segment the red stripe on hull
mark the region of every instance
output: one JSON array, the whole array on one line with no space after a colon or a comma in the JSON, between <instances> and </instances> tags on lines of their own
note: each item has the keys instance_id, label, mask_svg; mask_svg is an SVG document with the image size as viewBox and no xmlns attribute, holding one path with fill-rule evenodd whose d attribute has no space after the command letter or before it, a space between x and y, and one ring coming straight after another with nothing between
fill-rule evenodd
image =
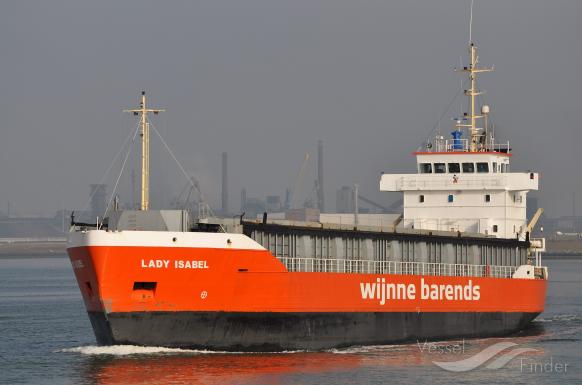
<instances>
[{"instance_id":1,"label":"red stripe on hull","mask_svg":"<svg viewBox=\"0 0 582 385\"><path fill-rule=\"evenodd\" d=\"M511 312L540 313L544 309L547 281L538 279L515 279L436 276L287 272L286 267L267 251L228 249L84 246L68 250L86 306L89 311L124 312L173 311L272 312ZM403 284L407 289L404 297L383 300L375 290L373 298L363 299L362 284L369 289L383 278L385 283ZM155 290L135 288L134 282L156 282ZM439 299L423 298L427 288L434 293L435 286ZM460 294L457 286L462 287L463 299L448 299ZM478 286L478 300L474 292ZM414 291L414 296L409 296L409 290ZM452 294L447 285L452 285ZM190 267L184 266L187 260Z\"/></svg>"}]
</instances>

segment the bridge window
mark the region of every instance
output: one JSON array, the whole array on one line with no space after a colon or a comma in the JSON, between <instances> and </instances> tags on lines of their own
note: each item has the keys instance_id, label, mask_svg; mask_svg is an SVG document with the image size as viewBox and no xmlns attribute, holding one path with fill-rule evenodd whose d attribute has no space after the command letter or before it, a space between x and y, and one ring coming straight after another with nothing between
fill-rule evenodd
<instances>
[{"instance_id":1,"label":"bridge window","mask_svg":"<svg viewBox=\"0 0 582 385\"><path fill-rule=\"evenodd\" d=\"M419 203L424 203L425 199L424 195L419 195Z\"/></svg>"},{"instance_id":2,"label":"bridge window","mask_svg":"<svg viewBox=\"0 0 582 385\"><path fill-rule=\"evenodd\" d=\"M435 173L446 173L446 170L445 163L435 163L434 165Z\"/></svg>"},{"instance_id":3,"label":"bridge window","mask_svg":"<svg viewBox=\"0 0 582 385\"><path fill-rule=\"evenodd\" d=\"M448 163L448 172L451 173L459 173L460 171L460 167L459 163Z\"/></svg>"},{"instance_id":4,"label":"bridge window","mask_svg":"<svg viewBox=\"0 0 582 385\"><path fill-rule=\"evenodd\" d=\"M463 172L466 173L473 173L475 172L475 168L474 163L464 163L462 164Z\"/></svg>"},{"instance_id":5,"label":"bridge window","mask_svg":"<svg viewBox=\"0 0 582 385\"><path fill-rule=\"evenodd\" d=\"M497 173L498 169L497 171L497 164L498 163L494 162L492 164L492 171L493 173Z\"/></svg>"},{"instance_id":6,"label":"bridge window","mask_svg":"<svg viewBox=\"0 0 582 385\"><path fill-rule=\"evenodd\" d=\"M453 194L449 194L448 197L448 202L451 203L454 201L454 196Z\"/></svg>"},{"instance_id":7,"label":"bridge window","mask_svg":"<svg viewBox=\"0 0 582 385\"><path fill-rule=\"evenodd\" d=\"M489 202L491 201L491 197L490 194L486 194L485 197L485 202Z\"/></svg>"},{"instance_id":8,"label":"bridge window","mask_svg":"<svg viewBox=\"0 0 582 385\"><path fill-rule=\"evenodd\" d=\"M477 165L477 172L480 173L488 173L489 171L489 164L485 162L478 162Z\"/></svg>"},{"instance_id":9,"label":"bridge window","mask_svg":"<svg viewBox=\"0 0 582 385\"><path fill-rule=\"evenodd\" d=\"M432 164L430 163L421 163L420 166L420 173L432 173Z\"/></svg>"},{"instance_id":10,"label":"bridge window","mask_svg":"<svg viewBox=\"0 0 582 385\"><path fill-rule=\"evenodd\" d=\"M493 225L492 231L495 233L499 232L498 231L498 225Z\"/></svg>"}]
</instances>

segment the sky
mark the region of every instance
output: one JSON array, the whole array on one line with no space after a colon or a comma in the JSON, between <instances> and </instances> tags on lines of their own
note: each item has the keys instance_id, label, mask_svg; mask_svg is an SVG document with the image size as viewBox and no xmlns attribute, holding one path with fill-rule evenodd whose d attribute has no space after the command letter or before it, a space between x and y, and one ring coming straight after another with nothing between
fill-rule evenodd
<instances>
[{"instance_id":1,"label":"sky","mask_svg":"<svg viewBox=\"0 0 582 385\"><path fill-rule=\"evenodd\" d=\"M88 205L89 184L104 181L112 191L125 155L112 161L135 126L135 118L121 110L138 106L140 91L145 90L152 106L167 109L152 121L188 174L196 176L209 203L220 205L221 152L229 153L229 203L234 212L240 207L240 188L246 188L248 196L283 195L294 183L306 152L312 155L302 193L308 197L315 179L317 140L324 140L325 197L327 209L335 210L335 191L343 185L359 184L361 195L389 205L398 195L378 191L379 174L415 172L415 159L411 154L425 139L461 85L462 77L452 69L467 61L469 0L248 0L148 1L21 0L3 2L0 14L0 211L10 206L13 215L52 215L61 208L80 210ZM499 141L510 141L513 150L512 171L533 170L541 173L539 204L553 217L572 214L574 191L582 191L582 123L580 119L582 79L582 3L578 0L476 0L473 33L482 65L495 65L495 72L480 76L479 84L491 109ZM152 138L152 207L163 207L185 190L188 182L153 133ZM118 189L122 202L131 201L131 169L138 170L135 150L128 158ZM466 101L458 98L439 126L447 135ZM575 199L582 215L582 192Z\"/></svg>"}]
</instances>

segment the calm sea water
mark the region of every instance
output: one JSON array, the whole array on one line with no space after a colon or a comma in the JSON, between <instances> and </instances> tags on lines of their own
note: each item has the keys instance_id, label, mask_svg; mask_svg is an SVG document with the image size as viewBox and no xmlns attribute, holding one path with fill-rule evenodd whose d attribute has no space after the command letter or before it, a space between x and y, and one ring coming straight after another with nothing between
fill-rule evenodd
<instances>
[{"instance_id":1,"label":"calm sea water","mask_svg":"<svg viewBox=\"0 0 582 385\"><path fill-rule=\"evenodd\" d=\"M267 384L320 384L324 385L409 383L420 384L458 384L479 382L489 384L526 383L582 384L582 260L548 260L546 264L550 267L550 281L546 310L527 331L508 338L470 340L447 342L455 352L434 348L430 353L425 345L378 346L318 352L289 352L277 354L232 354L129 346L97 347L68 259L64 258L0 259L0 384ZM449 372L435 365L432 361L456 361L470 357L495 343L508 341L519 344L515 347L533 349L516 357L501 369L489 369L485 365L463 373ZM447 347L443 342L434 346Z\"/></svg>"}]
</instances>

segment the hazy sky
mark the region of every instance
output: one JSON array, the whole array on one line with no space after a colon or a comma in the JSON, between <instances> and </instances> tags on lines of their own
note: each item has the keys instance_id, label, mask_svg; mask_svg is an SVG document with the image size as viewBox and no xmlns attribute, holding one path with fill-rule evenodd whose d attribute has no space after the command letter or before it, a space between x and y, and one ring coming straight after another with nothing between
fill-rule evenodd
<instances>
[{"instance_id":1,"label":"hazy sky","mask_svg":"<svg viewBox=\"0 0 582 385\"><path fill-rule=\"evenodd\" d=\"M138 1L23 0L3 2L0 11L0 118L0 210L5 211L9 200L15 214L52 214L60 208L80 209L87 201L90 183L98 183L136 121L120 110L137 106L140 90L146 90L153 105L168 111L154 121L188 172L197 175L210 202L220 202L220 153L227 150L230 157L230 207L239 208L241 187L246 187L250 196L282 193L293 184L306 151L313 155L304 193L312 190L318 138L325 141L325 186L327 207L335 210L335 190L357 182L363 195L388 204L397 197L377 191L380 172L414 172L415 161L411 154L421 143L460 86L461 76L451 71L467 53L469 0L264 0ZM513 171L532 169L542 173L540 203L552 217L572 213L572 191L579 190L579 207L582 214L582 137L580 112L582 108L582 2L578 0L476 0L473 34L483 63L495 65L495 73L482 75L479 87L486 89L499 139L513 142ZM153 206L177 196L186 183L155 138L152 142ZM461 112L461 98L440 125L444 133L450 132L451 117ZM131 200L127 175L120 186L121 200ZM119 161L107 180L110 191L120 166Z\"/></svg>"}]
</instances>

